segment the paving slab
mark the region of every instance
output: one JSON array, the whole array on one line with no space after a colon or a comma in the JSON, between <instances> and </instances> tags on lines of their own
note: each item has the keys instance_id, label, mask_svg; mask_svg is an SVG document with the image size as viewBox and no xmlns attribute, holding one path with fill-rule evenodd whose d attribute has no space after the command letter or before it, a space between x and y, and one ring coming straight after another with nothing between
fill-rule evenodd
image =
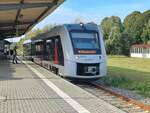
<instances>
[{"instance_id":1,"label":"paving slab","mask_svg":"<svg viewBox=\"0 0 150 113\"><path fill-rule=\"evenodd\" d=\"M76 111L79 109L75 109L73 104L69 103L71 101L75 102L80 105L84 108L90 113L123 113L125 112L96 97L80 88L65 80L58 76L39 66L31 62L27 61L26 63L27 65L23 63L17 64L12 64L8 61L0 61L0 113L79 113L77 112L83 113L85 112L80 111ZM51 82L60 90L66 94L69 98L63 98L59 93L54 90L43 81ZM40 77L27 66L31 66L34 70L35 70L42 75L42 78ZM69 100L70 98L73 100Z\"/></svg>"}]
</instances>

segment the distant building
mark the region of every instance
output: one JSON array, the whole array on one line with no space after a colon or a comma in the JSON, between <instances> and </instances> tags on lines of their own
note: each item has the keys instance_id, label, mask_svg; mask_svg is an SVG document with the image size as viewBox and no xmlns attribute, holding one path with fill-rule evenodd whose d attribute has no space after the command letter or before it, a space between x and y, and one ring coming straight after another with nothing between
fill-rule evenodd
<instances>
[{"instance_id":1,"label":"distant building","mask_svg":"<svg viewBox=\"0 0 150 113\"><path fill-rule=\"evenodd\" d=\"M130 56L132 57L145 58L150 58L150 45L142 44L138 44L136 45L132 45L130 51Z\"/></svg>"}]
</instances>

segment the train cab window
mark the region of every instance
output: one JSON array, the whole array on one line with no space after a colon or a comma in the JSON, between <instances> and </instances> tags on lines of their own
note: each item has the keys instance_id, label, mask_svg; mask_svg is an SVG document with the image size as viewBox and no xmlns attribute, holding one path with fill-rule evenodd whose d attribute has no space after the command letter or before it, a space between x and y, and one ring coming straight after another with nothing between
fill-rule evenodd
<instances>
[{"instance_id":1,"label":"train cab window","mask_svg":"<svg viewBox=\"0 0 150 113\"><path fill-rule=\"evenodd\" d=\"M79 32L74 31L70 32L70 33L72 40L73 46L75 50L75 51L82 50L96 50L98 54L99 52L100 54L100 47L98 33L96 32L83 32L85 31L81 32L81 31Z\"/></svg>"},{"instance_id":2,"label":"train cab window","mask_svg":"<svg viewBox=\"0 0 150 113\"><path fill-rule=\"evenodd\" d=\"M99 47L97 34L95 33L75 33L75 32L71 34L72 36L74 47L78 49L98 49Z\"/></svg>"}]
</instances>

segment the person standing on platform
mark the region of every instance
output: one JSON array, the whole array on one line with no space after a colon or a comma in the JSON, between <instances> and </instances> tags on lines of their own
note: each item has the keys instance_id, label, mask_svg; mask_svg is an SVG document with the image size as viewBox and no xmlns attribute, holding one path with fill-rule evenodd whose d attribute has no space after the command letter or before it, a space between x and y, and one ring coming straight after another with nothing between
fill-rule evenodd
<instances>
[{"instance_id":1,"label":"person standing on platform","mask_svg":"<svg viewBox=\"0 0 150 113\"><path fill-rule=\"evenodd\" d=\"M13 50L13 57L12 55L13 59L12 57L12 62L14 65L14 63L18 64L17 59L17 46L15 46Z\"/></svg>"},{"instance_id":2,"label":"person standing on platform","mask_svg":"<svg viewBox=\"0 0 150 113\"><path fill-rule=\"evenodd\" d=\"M4 52L4 58L7 59L7 49L5 47Z\"/></svg>"}]
</instances>

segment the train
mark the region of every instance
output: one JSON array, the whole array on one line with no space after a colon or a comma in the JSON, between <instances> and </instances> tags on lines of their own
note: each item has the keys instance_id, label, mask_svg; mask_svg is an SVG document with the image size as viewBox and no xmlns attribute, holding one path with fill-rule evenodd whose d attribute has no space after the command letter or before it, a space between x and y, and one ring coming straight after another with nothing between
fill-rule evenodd
<instances>
[{"instance_id":1,"label":"train","mask_svg":"<svg viewBox=\"0 0 150 113\"><path fill-rule=\"evenodd\" d=\"M98 79L104 76L106 76L107 72L107 58L103 39L103 35L102 31L98 25L91 23L87 23L89 24L66 24L52 28L50 31L44 33L25 41L23 44L24 50L24 54L23 56L27 59L29 59L38 64L44 67L54 73L63 77L73 79Z\"/></svg>"}]
</instances>

